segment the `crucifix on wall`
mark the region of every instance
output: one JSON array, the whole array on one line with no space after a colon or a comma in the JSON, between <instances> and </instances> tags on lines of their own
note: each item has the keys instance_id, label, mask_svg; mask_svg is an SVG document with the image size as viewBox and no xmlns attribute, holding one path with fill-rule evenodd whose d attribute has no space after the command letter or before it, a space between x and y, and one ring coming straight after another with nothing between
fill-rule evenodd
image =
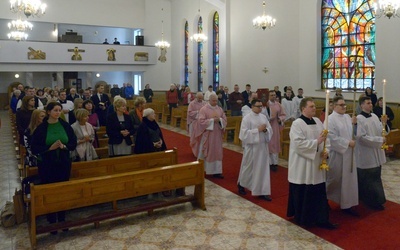
<instances>
[{"instance_id":1,"label":"crucifix on wall","mask_svg":"<svg viewBox=\"0 0 400 250\"><path fill-rule=\"evenodd\" d=\"M81 56L80 52L85 52L85 50L81 49L80 49L77 47L76 47L72 49L68 49L68 52L73 52L73 54L71 58L71 60L81 61L82 60L82 56Z\"/></svg>"}]
</instances>

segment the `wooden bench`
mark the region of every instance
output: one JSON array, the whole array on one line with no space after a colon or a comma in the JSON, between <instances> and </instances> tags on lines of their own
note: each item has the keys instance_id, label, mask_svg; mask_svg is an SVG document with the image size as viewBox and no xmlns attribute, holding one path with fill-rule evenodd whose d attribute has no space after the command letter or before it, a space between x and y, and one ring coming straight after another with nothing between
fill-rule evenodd
<instances>
[{"instance_id":1,"label":"wooden bench","mask_svg":"<svg viewBox=\"0 0 400 250\"><path fill-rule=\"evenodd\" d=\"M400 158L400 130L398 129L393 129L395 130L391 130L389 134L387 135L386 140L387 138L386 144L389 145L393 145L393 156L396 158Z\"/></svg>"},{"instance_id":2,"label":"wooden bench","mask_svg":"<svg viewBox=\"0 0 400 250\"><path fill-rule=\"evenodd\" d=\"M165 151L145 154L141 154L94 160L82 162L74 162L72 163L70 180L109 175L120 173L146 169L177 164L178 160L177 150L175 147L174 149ZM27 176L32 176L38 173L37 167L29 167L27 170Z\"/></svg>"},{"instance_id":3,"label":"wooden bench","mask_svg":"<svg viewBox=\"0 0 400 250\"><path fill-rule=\"evenodd\" d=\"M242 116L230 116L228 117L227 118L227 123L224 134L224 141L226 142L228 138L228 134L230 130L231 131L235 134L236 129L237 131L237 123L241 124ZM239 124L239 128L240 130L240 126ZM237 137L238 139L238 134Z\"/></svg>"},{"instance_id":4,"label":"wooden bench","mask_svg":"<svg viewBox=\"0 0 400 250\"><path fill-rule=\"evenodd\" d=\"M36 238L37 234L41 234L57 230L93 223L97 226L100 221L139 212L146 211L152 213L154 209L187 202L191 202L204 210L206 209L204 199L204 167L202 161L192 162L125 173L106 176L41 185L37 185L31 184L31 198L30 221L29 225L31 244L32 248L36 248L37 239ZM37 227L36 222L36 218L41 215L90 206L110 202L116 205L110 210L105 211L72 221L67 221L50 225ZM117 209L116 201L174 189L187 187L188 186L195 186L193 194L134 206L121 209Z\"/></svg>"},{"instance_id":5,"label":"wooden bench","mask_svg":"<svg viewBox=\"0 0 400 250\"><path fill-rule=\"evenodd\" d=\"M289 134L290 130L290 127L284 127L284 129L280 131L281 150L279 157L283 159L288 160L289 156L290 140Z\"/></svg>"},{"instance_id":6,"label":"wooden bench","mask_svg":"<svg viewBox=\"0 0 400 250\"><path fill-rule=\"evenodd\" d=\"M170 114L168 105L164 105L162 108L162 115L161 122L165 124L168 124L168 120L170 120L170 116L171 116Z\"/></svg>"},{"instance_id":7,"label":"wooden bench","mask_svg":"<svg viewBox=\"0 0 400 250\"><path fill-rule=\"evenodd\" d=\"M171 121L170 124L172 127L176 127L178 124L178 122L181 122L181 119L183 115L182 115L184 111L183 110L181 107L177 107L179 108L174 108L173 107L172 112L170 120Z\"/></svg>"}]
</instances>

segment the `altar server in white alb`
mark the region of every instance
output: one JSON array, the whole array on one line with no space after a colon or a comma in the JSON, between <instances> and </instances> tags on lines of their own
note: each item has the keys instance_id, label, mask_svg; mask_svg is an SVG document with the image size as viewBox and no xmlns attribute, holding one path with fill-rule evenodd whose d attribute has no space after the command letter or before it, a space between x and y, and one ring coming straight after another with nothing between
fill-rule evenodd
<instances>
[{"instance_id":1,"label":"altar server in white alb","mask_svg":"<svg viewBox=\"0 0 400 250\"><path fill-rule=\"evenodd\" d=\"M359 200L358 197L357 171L354 158L354 154L355 140L353 140L353 126L357 121L356 117L351 118L346 112L346 106L344 98L341 96L336 96L333 100L334 108L332 114L328 118L328 128L329 132L328 136L330 144L329 151L329 159L328 164L330 169L327 173L327 180L326 184L327 188L327 195L328 199L340 204L342 211L354 216L358 216L358 214L353 207L358 205Z\"/></svg>"},{"instance_id":2,"label":"altar server in white alb","mask_svg":"<svg viewBox=\"0 0 400 250\"><path fill-rule=\"evenodd\" d=\"M287 215L289 217L294 217L296 223L306 226L316 226L328 229L334 229L338 226L329 222L329 209L326 191L326 171L320 169L321 160L327 158L328 154L323 152L323 143L327 136L323 132L324 128L320 120L315 117L316 108L312 98L303 98L300 103L300 108L303 114L292 123L290 131L290 143L288 169L289 193Z\"/></svg>"},{"instance_id":3,"label":"altar server in white alb","mask_svg":"<svg viewBox=\"0 0 400 250\"><path fill-rule=\"evenodd\" d=\"M373 108L371 98L363 95L359 100L362 111L357 117L357 129L356 140L357 144L356 151L356 158L359 194L360 200L370 207L377 210L383 210L386 200L381 177L382 164L386 163L386 157L382 145L386 139L381 135L382 131L382 124L374 113L370 113ZM381 119L386 123L387 117Z\"/></svg>"},{"instance_id":4,"label":"altar server in white alb","mask_svg":"<svg viewBox=\"0 0 400 250\"><path fill-rule=\"evenodd\" d=\"M268 143L270 141L273 131L265 115L261 113L263 105L261 101L257 99L251 100L252 111L242 119L239 137L241 140L244 148L238 183L239 194L245 195L246 193L245 188L251 190L253 196L259 196L263 199L268 201L272 200L270 196L271 192L270 177Z\"/></svg>"}]
</instances>

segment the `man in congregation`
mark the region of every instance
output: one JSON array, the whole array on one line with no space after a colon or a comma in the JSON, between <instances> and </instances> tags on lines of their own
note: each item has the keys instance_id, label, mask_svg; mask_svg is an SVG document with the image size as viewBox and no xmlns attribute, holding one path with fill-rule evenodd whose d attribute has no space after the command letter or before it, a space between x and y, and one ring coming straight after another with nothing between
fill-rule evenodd
<instances>
[{"instance_id":1,"label":"man in congregation","mask_svg":"<svg viewBox=\"0 0 400 250\"><path fill-rule=\"evenodd\" d=\"M251 85L250 84L246 84L245 89L246 90L242 92L242 94L244 101L243 105L249 105L250 107L250 101L251 103L250 97L252 93L251 89Z\"/></svg>"},{"instance_id":2,"label":"man in congregation","mask_svg":"<svg viewBox=\"0 0 400 250\"><path fill-rule=\"evenodd\" d=\"M70 88L69 94L67 96L67 100L69 100L73 102L74 102L75 99L80 98L81 98L77 92L75 88Z\"/></svg>"},{"instance_id":3,"label":"man in congregation","mask_svg":"<svg viewBox=\"0 0 400 250\"><path fill-rule=\"evenodd\" d=\"M272 138L269 143L269 162L271 170L275 172L277 171L278 161L279 157L278 156L281 150L280 133L281 128L284 126L284 122L286 117L286 113L281 105L276 99L276 92L272 89L269 93L269 99L268 104L265 110L263 111L266 115L272 128L273 132Z\"/></svg>"},{"instance_id":4,"label":"man in congregation","mask_svg":"<svg viewBox=\"0 0 400 250\"><path fill-rule=\"evenodd\" d=\"M247 104L244 104L241 110L242 116L244 117L248 114L252 112L252 108L251 101L255 99L258 99L258 94L254 92L255 93L251 93L249 97L248 96Z\"/></svg>"},{"instance_id":5,"label":"man in congregation","mask_svg":"<svg viewBox=\"0 0 400 250\"><path fill-rule=\"evenodd\" d=\"M97 93L91 96L91 99L94 104L95 108L95 113L98 115L100 126L106 126L107 116L107 109L109 105L111 105L108 95L104 93L104 86L101 84L99 84L96 89Z\"/></svg>"},{"instance_id":6,"label":"man in congregation","mask_svg":"<svg viewBox=\"0 0 400 250\"><path fill-rule=\"evenodd\" d=\"M196 133L198 134L200 129L199 124L199 119L198 121L199 113L200 109L208 103L203 100L203 93L201 92L197 92L196 97L193 101L189 103L187 114L187 120L188 128L190 139L190 145L193 153L196 158L198 157L200 143L201 137L195 137Z\"/></svg>"},{"instance_id":7,"label":"man in congregation","mask_svg":"<svg viewBox=\"0 0 400 250\"><path fill-rule=\"evenodd\" d=\"M358 180L359 198L368 206L376 210L385 210L384 204L386 201L384 190L381 178L381 174L382 166L386 161L385 151L381 148L387 139L381 136L382 130L382 124L377 116L371 112L373 108L371 98L367 96L361 96L359 102L362 111L357 117L357 126L356 141L357 145L356 150L356 159ZM386 123L387 117L381 120Z\"/></svg>"},{"instance_id":8,"label":"man in congregation","mask_svg":"<svg viewBox=\"0 0 400 250\"><path fill-rule=\"evenodd\" d=\"M340 96L336 96L333 100L334 108L332 114L328 118L328 136L330 144L329 147L329 155L330 155L328 163L330 169L327 173L327 195L328 199L340 204L342 211L353 216L358 216L358 214L353 207L358 205L358 196L357 171L355 166L354 155L355 140L353 140L353 126L357 121L356 117L351 118L346 112L346 106L344 98Z\"/></svg>"},{"instance_id":9,"label":"man in congregation","mask_svg":"<svg viewBox=\"0 0 400 250\"><path fill-rule=\"evenodd\" d=\"M242 115L241 112L242 105L244 101L242 94L239 91L239 87L236 83L234 86L234 92L233 92L229 95L229 99L228 101L231 112L231 116L240 116Z\"/></svg>"},{"instance_id":10,"label":"man in congregation","mask_svg":"<svg viewBox=\"0 0 400 250\"><path fill-rule=\"evenodd\" d=\"M241 140L244 148L238 181L238 188L239 194L244 195L246 194L245 188L251 190L253 196L258 196L267 201L272 201L271 194L270 176L268 150L268 143L270 140L273 133L272 129L265 115L261 113L263 106L261 101L257 99L253 99L250 104L252 108L251 112L243 118L241 125L239 137Z\"/></svg>"},{"instance_id":11,"label":"man in congregation","mask_svg":"<svg viewBox=\"0 0 400 250\"><path fill-rule=\"evenodd\" d=\"M320 169L321 159L327 159L328 154L323 152L323 143L327 137L323 125L319 119L315 117L316 107L312 98L303 98L300 103L300 108L303 114L292 123L290 131L290 143L288 169L289 193L287 213L287 217L294 217L295 222L300 225L309 226L315 226L328 229L334 229L338 226L329 222L329 208L326 191L326 171Z\"/></svg>"},{"instance_id":12,"label":"man in congregation","mask_svg":"<svg viewBox=\"0 0 400 250\"><path fill-rule=\"evenodd\" d=\"M222 169L223 149L222 145L223 139L224 128L226 127L227 121L225 114L222 109L222 108L218 106L218 98L216 94L210 95L209 103L200 109L198 118L199 124L200 129L195 133L196 138L200 136L201 137L200 144L198 159L204 160L205 170L207 175L212 175L216 178L223 179Z\"/></svg>"}]
</instances>

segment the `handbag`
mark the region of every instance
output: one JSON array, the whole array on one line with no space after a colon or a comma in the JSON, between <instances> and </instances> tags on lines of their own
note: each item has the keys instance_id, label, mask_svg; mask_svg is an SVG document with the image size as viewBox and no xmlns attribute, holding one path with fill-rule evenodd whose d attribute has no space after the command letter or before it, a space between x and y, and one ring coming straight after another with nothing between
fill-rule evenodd
<instances>
[{"instance_id":1,"label":"handbag","mask_svg":"<svg viewBox=\"0 0 400 250\"><path fill-rule=\"evenodd\" d=\"M24 202L22 190L19 190L15 189L15 193L13 197L14 206L14 210L16 222L18 224L20 224L27 221L27 215Z\"/></svg>"},{"instance_id":2,"label":"handbag","mask_svg":"<svg viewBox=\"0 0 400 250\"><path fill-rule=\"evenodd\" d=\"M5 205L1 211L0 216L1 220L1 224L5 227L11 227L15 225L16 221L16 220L13 203L9 201L7 201Z\"/></svg>"}]
</instances>

